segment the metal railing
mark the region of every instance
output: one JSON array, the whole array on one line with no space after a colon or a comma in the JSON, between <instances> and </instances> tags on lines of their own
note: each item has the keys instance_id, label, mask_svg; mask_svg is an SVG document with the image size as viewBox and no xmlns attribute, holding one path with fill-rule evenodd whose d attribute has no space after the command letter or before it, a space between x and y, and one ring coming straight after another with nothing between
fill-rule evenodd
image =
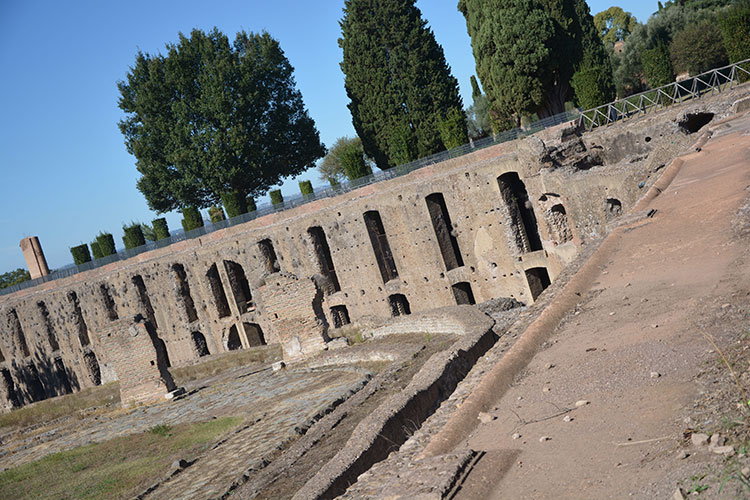
<instances>
[{"instance_id":1,"label":"metal railing","mask_svg":"<svg viewBox=\"0 0 750 500\"><path fill-rule=\"evenodd\" d=\"M581 113L580 122L589 131L594 128L641 115L676 104L701 97L706 94L720 93L750 80L750 58L736 63L708 71L681 81L676 81L661 87L642 92L592 109Z\"/></svg>"},{"instance_id":2,"label":"metal railing","mask_svg":"<svg viewBox=\"0 0 750 500\"><path fill-rule=\"evenodd\" d=\"M203 227L186 232L181 229L173 232L172 236L129 250L120 250L115 254L77 266L72 264L56 270L46 276L1 289L1 296L50 281L67 277L119 261L126 260L139 254L167 246L177 242L196 238L220 229L244 223L266 215L294 208L313 201L335 196L375 183L402 176L421 168L472 153L491 146L515 140L563 123L577 120L588 130L645 113L652 109L699 97L709 92L720 91L740 83L744 75L750 76L750 59L734 64L713 70L691 78L692 83L676 82L583 112L576 109L536 121L527 126L502 132L496 135L473 141L467 144L354 180L325 188L316 187L313 194L292 196L275 206L269 203L261 205L255 211L215 223L205 221Z\"/></svg>"}]
</instances>

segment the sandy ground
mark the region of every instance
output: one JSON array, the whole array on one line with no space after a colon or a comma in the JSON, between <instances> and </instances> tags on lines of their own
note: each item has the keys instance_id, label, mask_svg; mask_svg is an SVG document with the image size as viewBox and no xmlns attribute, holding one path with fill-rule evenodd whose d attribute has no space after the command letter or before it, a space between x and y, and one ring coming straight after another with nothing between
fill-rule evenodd
<instances>
[{"instance_id":1,"label":"sandy ground","mask_svg":"<svg viewBox=\"0 0 750 500\"><path fill-rule=\"evenodd\" d=\"M722 346L738 342L730 333L738 329L722 322L737 320L725 312L730 309L740 313L750 310L750 268L747 237L739 237L732 224L739 209L750 196L750 115L731 121L731 128L723 127L700 151L684 157L685 163L670 187L650 204L656 215L627 227L598 280L563 323L495 407L492 421L479 425L464 446L487 452L468 477L457 498L545 499L671 498L677 484L697 469L721 459L709 451L688 449L682 437L696 401L705 395L705 385L697 381L708 365L717 363L717 355L697 329L716 335ZM740 498L724 496L714 488L703 493L703 498ZM591 402L577 409L576 402L583 400Z\"/></svg>"}]
</instances>

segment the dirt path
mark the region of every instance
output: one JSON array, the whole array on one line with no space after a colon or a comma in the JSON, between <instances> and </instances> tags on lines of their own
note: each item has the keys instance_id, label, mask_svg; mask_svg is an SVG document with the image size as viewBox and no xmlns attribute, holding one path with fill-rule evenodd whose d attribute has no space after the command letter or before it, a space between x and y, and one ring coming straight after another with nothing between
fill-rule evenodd
<instances>
[{"instance_id":1,"label":"dirt path","mask_svg":"<svg viewBox=\"0 0 750 500\"><path fill-rule=\"evenodd\" d=\"M746 115L726 126L698 152L684 157L684 166L667 190L651 203L657 214L627 228L594 286L552 336L549 347L538 354L492 411L497 420L479 425L464 446L487 453L468 477L457 498L538 499L670 498L677 482L693 463L702 459L699 453L685 459L681 440L689 408L700 395L700 386L695 381L704 363L715 362L716 356L695 326L722 338L722 313L727 307L750 309L750 267L745 260L748 242L738 239L732 227L733 218L750 194L750 116ZM591 402L576 409L579 400Z\"/></svg>"}]
</instances>

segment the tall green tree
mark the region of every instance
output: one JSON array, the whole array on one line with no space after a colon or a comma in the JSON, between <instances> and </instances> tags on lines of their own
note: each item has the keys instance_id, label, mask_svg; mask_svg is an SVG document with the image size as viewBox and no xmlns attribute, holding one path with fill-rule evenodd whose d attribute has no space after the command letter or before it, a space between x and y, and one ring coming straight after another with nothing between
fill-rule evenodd
<instances>
[{"instance_id":1,"label":"tall green tree","mask_svg":"<svg viewBox=\"0 0 750 500\"><path fill-rule=\"evenodd\" d=\"M254 196L263 193L286 177L299 175L325 153L313 121L308 115L294 81L292 68L276 40L268 34L238 33L233 43L215 28L209 33L194 29L188 37L180 33L178 43L166 45L166 55L139 53L125 80L118 83L120 94L119 106L127 114L120 124L128 151L136 157L136 166L141 175L136 186L145 196L150 208L160 213L188 207L204 208L219 203L222 194L232 192Z\"/></svg>"},{"instance_id":2,"label":"tall green tree","mask_svg":"<svg viewBox=\"0 0 750 500\"><path fill-rule=\"evenodd\" d=\"M594 17L594 24L602 41L606 44L614 45L616 42L626 40L632 32L637 22L636 18L629 12L624 11L621 7L613 6L604 11L597 13Z\"/></svg>"},{"instance_id":3,"label":"tall green tree","mask_svg":"<svg viewBox=\"0 0 750 500\"><path fill-rule=\"evenodd\" d=\"M342 33L339 44L343 51L342 70L345 76L345 87L350 100L349 109L351 113L354 127L362 141L364 151L383 170L399 164L446 149L437 126L455 110L460 112L463 108L457 81L451 74L442 50L413 0L345 0L344 15L340 23Z\"/></svg>"},{"instance_id":4,"label":"tall green tree","mask_svg":"<svg viewBox=\"0 0 750 500\"><path fill-rule=\"evenodd\" d=\"M606 71L607 64L598 62L608 56L599 38L587 5L584 0L460 0L458 7L465 17L476 62L477 72L494 113L500 115L513 115L516 123L520 124L521 116L537 113L541 118L565 111L565 102L572 97L571 80L576 69L584 62L600 65L601 71Z\"/></svg>"}]
</instances>

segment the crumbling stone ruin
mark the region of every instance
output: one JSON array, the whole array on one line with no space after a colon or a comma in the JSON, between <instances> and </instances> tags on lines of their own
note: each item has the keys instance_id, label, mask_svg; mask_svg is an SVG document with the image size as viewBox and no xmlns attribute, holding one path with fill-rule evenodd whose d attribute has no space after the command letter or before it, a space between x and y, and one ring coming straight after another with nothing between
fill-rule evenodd
<instances>
[{"instance_id":1,"label":"crumbling stone ruin","mask_svg":"<svg viewBox=\"0 0 750 500\"><path fill-rule=\"evenodd\" d=\"M676 109L663 112L658 120L639 120L585 133L571 122L515 142L496 145L395 178L238 225L0 298L0 404L5 410L123 378L122 349L107 334L139 314L148 328L148 356L158 356L166 367L195 363L204 356L271 343L282 343L286 359L298 358L326 348L331 330L371 317L388 318L445 306L481 303L500 298L531 305L587 242L606 234L607 226L632 207L661 169L717 111L695 105L689 113ZM132 395L133 402L147 395ZM171 387L162 373L164 387Z\"/></svg>"}]
</instances>

